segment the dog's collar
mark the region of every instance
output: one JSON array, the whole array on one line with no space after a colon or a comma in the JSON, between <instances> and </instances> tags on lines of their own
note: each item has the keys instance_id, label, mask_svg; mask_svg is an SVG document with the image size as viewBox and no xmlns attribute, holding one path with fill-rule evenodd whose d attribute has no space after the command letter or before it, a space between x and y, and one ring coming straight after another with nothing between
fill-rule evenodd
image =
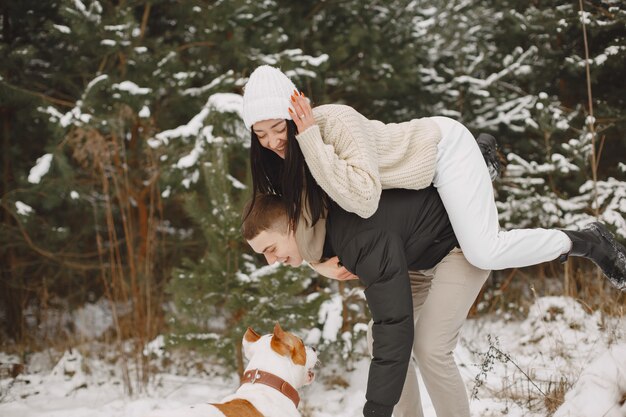
<instances>
[{"instance_id":1,"label":"dog's collar","mask_svg":"<svg viewBox=\"0 0 626 417\"><path fill-rule=\"evenodd\" d=\"M281 378L273 374L257 369L245 371L241 380L241 385L248 383L254 384L255 383L260 383L271 387L277 390L289 398L294 404L297 409L300 399L298 392L287 382Z\"/></svg>"}]
</instances>

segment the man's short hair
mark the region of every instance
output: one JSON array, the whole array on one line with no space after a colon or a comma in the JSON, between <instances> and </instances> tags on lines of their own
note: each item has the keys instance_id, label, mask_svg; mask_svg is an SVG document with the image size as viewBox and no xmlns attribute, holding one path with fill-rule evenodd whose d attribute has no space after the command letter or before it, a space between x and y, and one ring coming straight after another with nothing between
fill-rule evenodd
<instances>
[{"instance_id":1,"label":"man's short hair","mask_svg":"<svg viewBox=\"0 0 626 417\"><path fill-rule=\"evenodd\" d=\"M286 234L288 231L288 220L285 205L281 197L273 194L258 194L246 204L243 212L244 216L241 228L244 239L248 241L253 239L265 230L271 230Z\"/></svg>"}]
</instances>

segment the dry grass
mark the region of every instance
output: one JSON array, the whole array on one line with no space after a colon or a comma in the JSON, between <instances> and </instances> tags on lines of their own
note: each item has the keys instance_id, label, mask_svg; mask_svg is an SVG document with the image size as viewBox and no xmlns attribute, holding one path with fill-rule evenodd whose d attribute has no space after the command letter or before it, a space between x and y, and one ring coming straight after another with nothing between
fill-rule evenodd
<instances>
[{"instance_id":1,"label":"dry grass","mask_svg":"<svg viewBox=\"0 0 626 417\"><path fill-rule=\"evenodd\" d=\"M546 395L544 398L544 403L549 416L553 415L556 410L563 404L565 395L571 388L574 385L566 378L562 376L556 381L549 381L547 390Z\"/></svg>"},{"instance_id":2,"label":"dry grass","mask_svg":"<svg viewBox=\"0 0 626 417\"><path fill-rule=\"evenodd\" d=\"M554 262L526 268L498 271L494 272L478 297L470 311L469 318L489 314L495 314L510 313L513 318L522 319L526 317L529 307L534 303L537 296L568 296L578 301L588 313L595 311L600 311L604 317L622 317L626 315L626 293L615 289L598 271L589 261L582 259L570 258L565 265Z\"/></svg>"},{"instance_id":3,"label":"dry grass","mask_svg":"<svg viewBox=\"0 0 626 417\"><path fill-rule=\"evenodd\" d=\"M612 317L623 317L626 313L626 295L611 286L590 262L582 259L571 259L564 265L553 263L527 268L496 272L479 296L472 310L473 316L492 315L521 320L526 318L530 307L535 303L538 297L549 296L567 296L576 300L588 314L600 312L600 328L607 336L609 346L617 342L620 332L618 321L608 319ZM494 397L503 399L507 405L511 402L532 412L546 413L549 417L563 404L565 395L574 385L576 377L570 374L558 373L549 380L538 380L531 371L524 372L507 353L500 350L497 341L490 340L490 349L483 358L482 374L492 372L494 362L513 364L517 368L512 375L505 376L497 393L491 388L484 386ZM547 310L545 320L550 321L563 314L560 308L554 307ZM483 385L478 380L487 378L479 374L477 378L477 387ZM553 352L564 358L568 357L567 352ZM626 393L622 401L626 402ZM574 322L570 327L578 325ZM531 340L527 343L539 342Z\"/></svg>"}]
</instances>

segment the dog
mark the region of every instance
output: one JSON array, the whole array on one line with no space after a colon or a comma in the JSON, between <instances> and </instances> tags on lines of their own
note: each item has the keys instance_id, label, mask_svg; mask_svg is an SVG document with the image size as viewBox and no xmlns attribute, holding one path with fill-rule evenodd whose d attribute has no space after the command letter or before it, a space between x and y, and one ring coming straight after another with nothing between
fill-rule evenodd
<instances>
[{"instance_id":1,"label":"dog","mask_svg":"<svg viewBox=\"0 0 626 417\"><path fill-rule=\"evenodd\" d=\"M243 353L249 361L241 380L241 385L235 393L225 398L219 403L197 404L183 409L171 410L157 410L145 417L301 417L298 408L299 398L298 389L313 382L315 378L313 370L319 359L314 348L305 346L302 340L291 333L284 331L277 322L272 334L261 336L251 328L247 329L242 341Z\"/></svg>"}]
</instances>

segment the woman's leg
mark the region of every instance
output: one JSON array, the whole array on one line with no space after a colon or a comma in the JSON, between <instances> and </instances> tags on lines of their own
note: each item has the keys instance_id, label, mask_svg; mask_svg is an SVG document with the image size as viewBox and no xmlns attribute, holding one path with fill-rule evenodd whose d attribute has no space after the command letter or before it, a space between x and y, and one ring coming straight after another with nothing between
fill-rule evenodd
<instances>
[{"instance_id":1,"label":"woman's leg","mask_svg":"<svg viewBox=\"0 0 626 417\"><path fill-rule=\"evenodd\" d=\"M428 296L423 304L415 329L414 355L417 360L419 369L438 417L469 417L470 413L466 388L454 359L453 351L457 343L460 330L465 321L469 310L490 272L471 265L465 258L459 248L455 248L435 268L421 272L433 275Z\"/></svg>"},{"instance_id":2,"label":"woman's leg","mask_svg":"<svg viewBox=\"0 0 626 417\"><path fill-rule=\"evenodd\" d=\"M500 232L492 185L484 159L472 134L461 124L449 118L443 117L432 117L442 130L442 139L438 146L437 164L433 183L437 189L445 207L458 240L467 260L473 265L483 269L502 269L527 266L554 260L571 249L571 242L565 233L557 230L537 229L522 229Z\"/></svg>"}]
</instances>

